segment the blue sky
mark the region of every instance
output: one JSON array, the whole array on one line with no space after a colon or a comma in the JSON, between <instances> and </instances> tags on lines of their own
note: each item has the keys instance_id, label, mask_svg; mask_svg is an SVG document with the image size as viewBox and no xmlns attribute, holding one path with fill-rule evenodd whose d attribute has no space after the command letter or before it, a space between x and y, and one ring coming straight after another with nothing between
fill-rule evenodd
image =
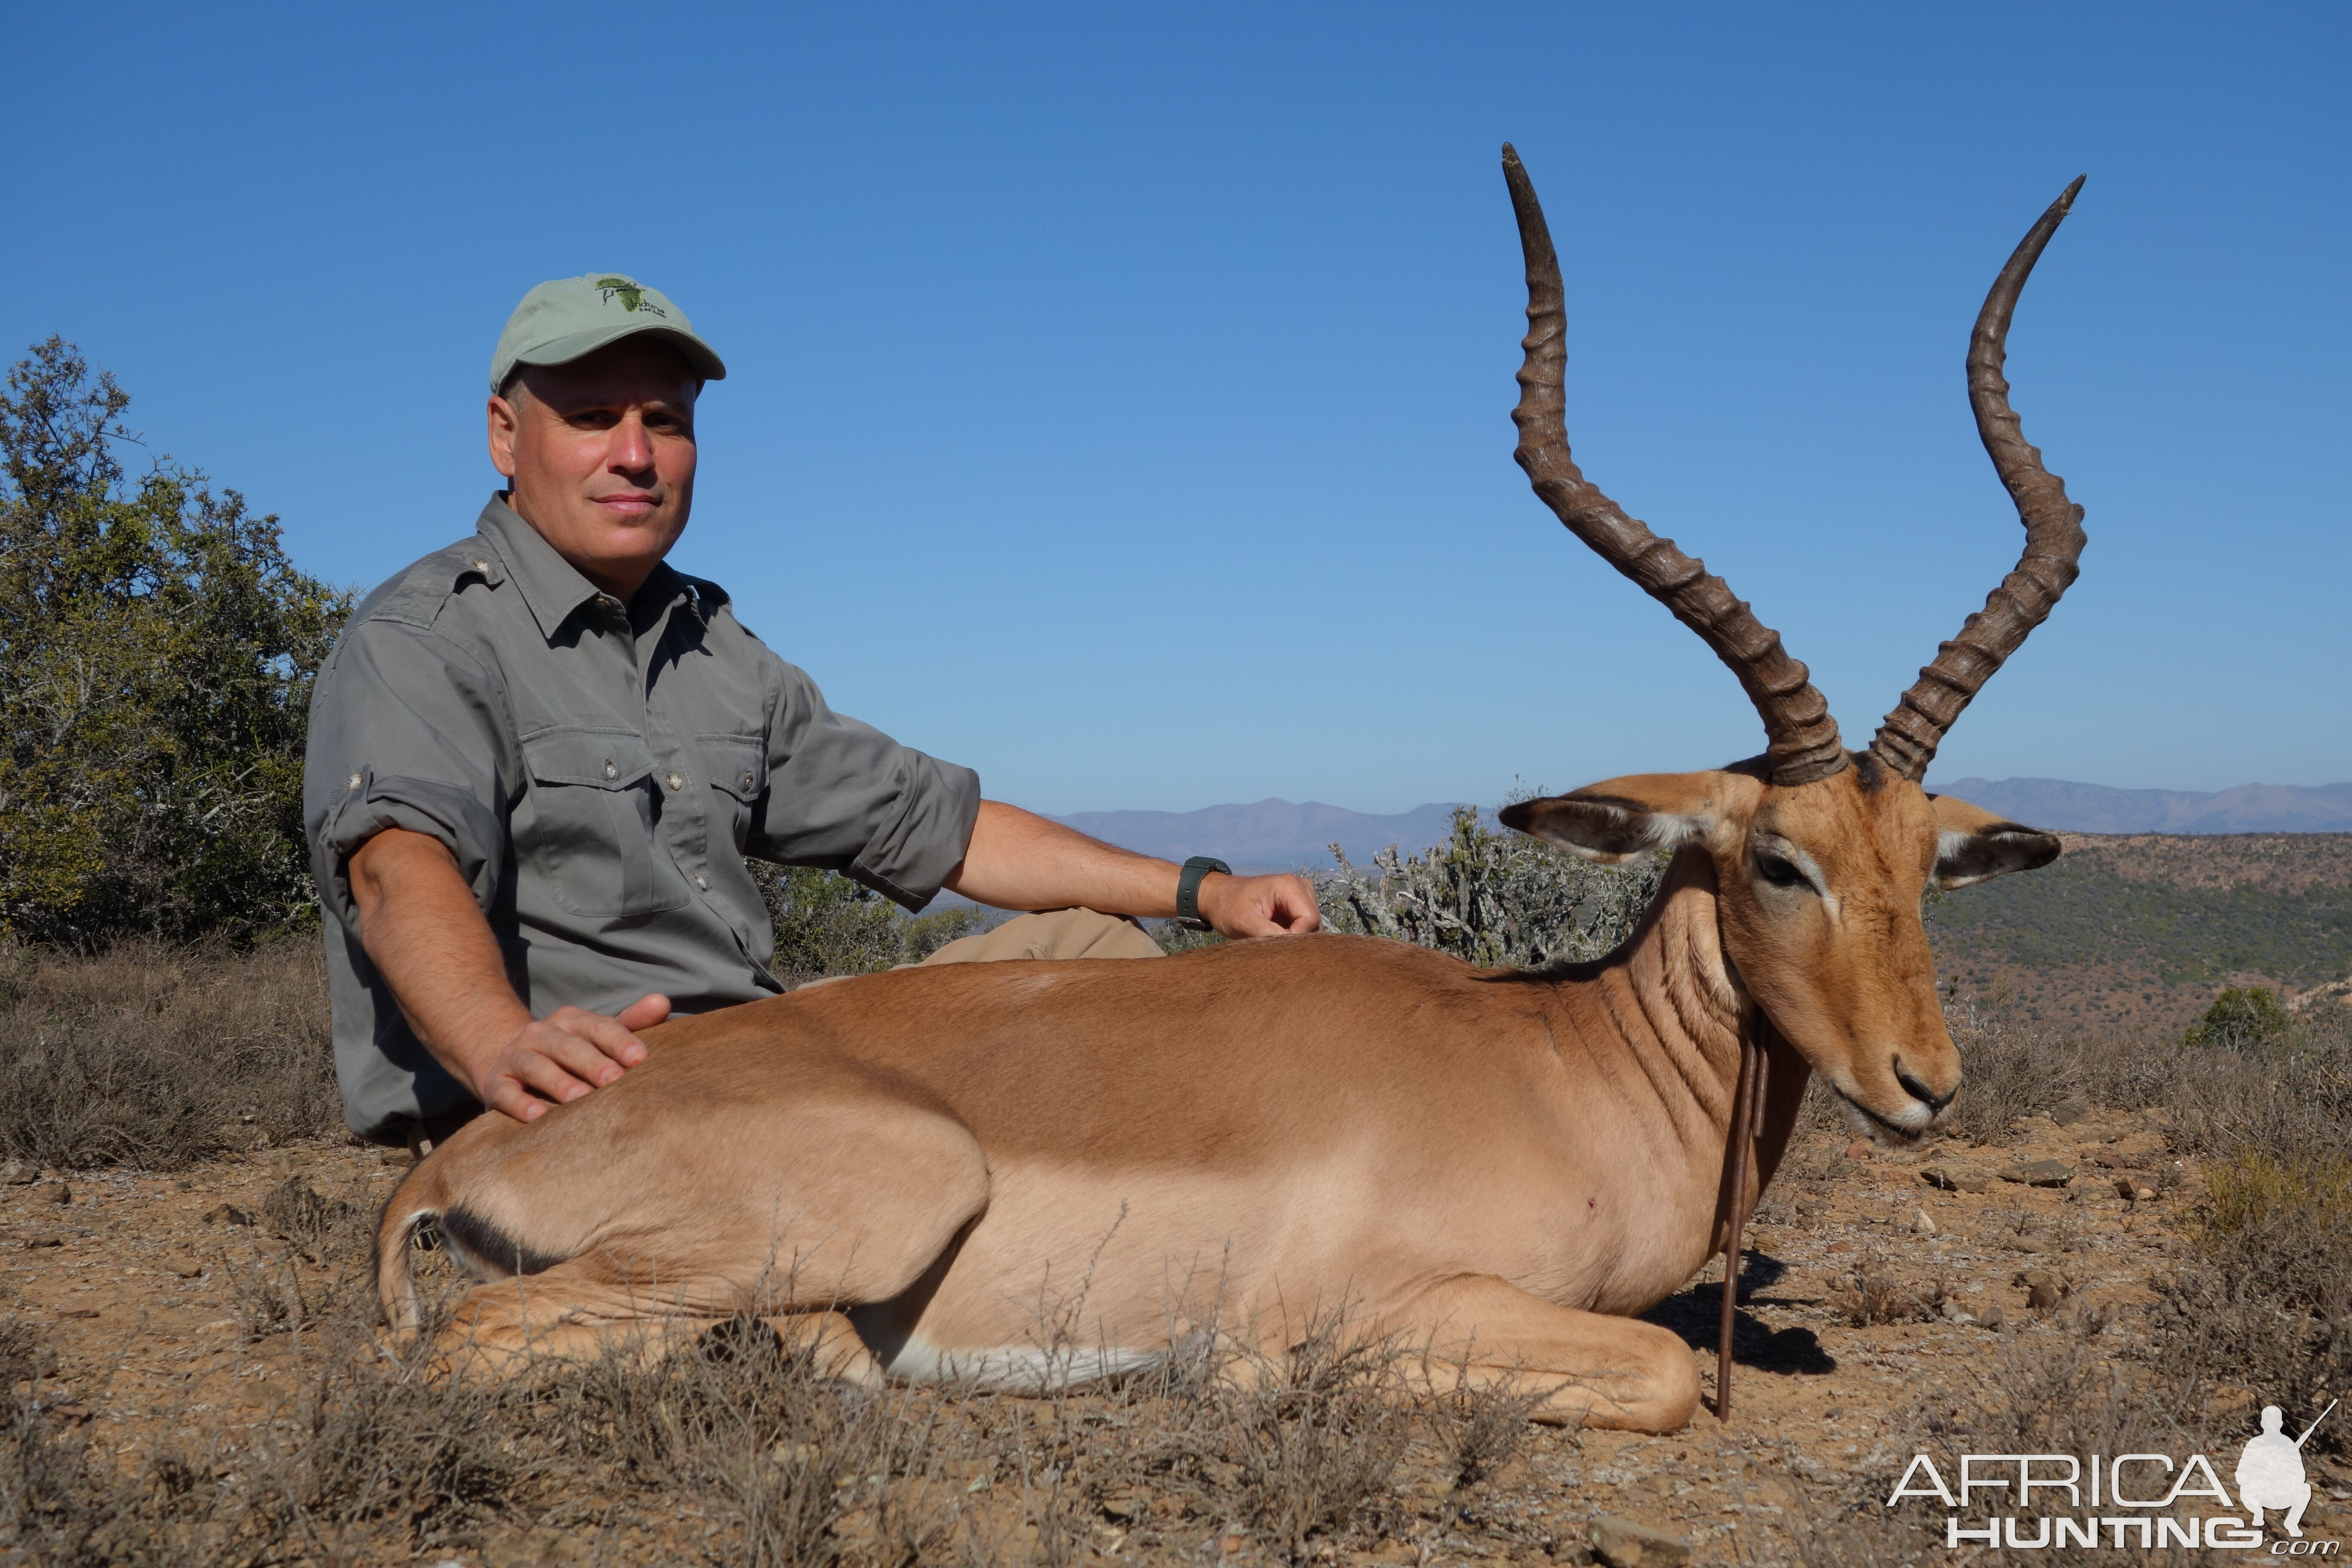
<instances>
[{"instance_id":1,"label":"blue sky","mask_svg":"<svg viewBox=\"0 0 2352 1568\"><path fill-rule=\"evenodd\" d=\"M2091 182L2024 298L2010 363L2027 430L2089 511L2082 582L1956 727L1936 772L2184 788L2352 779L2347 616L2352 9L2331 5L1263 5L1165 7L43 7L15 15L0 79L13 210L0 239L0 346L63 333L131 389L149 441L279 513L297 560L334 581L366 585L465 531L493 483L481 437L485 365L505 313L533 281L597 268L630 271L671 293L726 355L733 374L705 396L698 511L677 561L730 587L743 618L849 711L981 771L992 795L1043 809L1176 808L1281 795L1374 810L1728 761L1761 745L1731 677L1660 609L1583 552L1532 498L1508 454L1523 295L1496 148L1516 141L1551 213L1569 284L1570 437L1595 481L1726 575L1808 662L1855 744L2014 559L2021 533L1973 436L1959 369L1969 320L2008 249L2075 173Z\"/></svg>"}]
</instances>

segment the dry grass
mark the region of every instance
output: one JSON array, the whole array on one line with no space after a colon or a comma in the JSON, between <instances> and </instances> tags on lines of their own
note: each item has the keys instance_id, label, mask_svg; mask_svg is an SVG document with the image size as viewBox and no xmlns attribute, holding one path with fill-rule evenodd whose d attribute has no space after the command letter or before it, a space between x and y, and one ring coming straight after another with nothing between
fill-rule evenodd
<instances>
[{"instance_id":1,"label":"dry grass","mask_svg":"<svg viewBox=\"0 0 2352 1568\"><path fill-rule=\"evenodd\" d=\"M306 1307L254 1331L295 1336L296 1388L282 1419L247 1428L173 1431L131 1458L101 1450L51 1407L40 1337L22 1321L0 1319L0 1359L13 1388L0 1455L0 1549L42 1563L373 1563L423 1552L478 1552L487 1539L547 1531L597 1542L591 1562L682 1561L745 1565L1075 1563L1112 1537L1147 1553L1238 1537L1259 1558L1300 1562L1350 1542L1368 1546L1413 1510L1393 1486L1410 1448L1451 1473L1461 1494L1524 1440L1526 1402L1489 1391L1414 1395L1393 1347L1349 1334L1343 1317L1318 1320L1281 1355L1188 1357L1120 1384L1034 1400L951 1390L866 1390L830 1380L757 1319L725 1323L652 1368L626 1355L509 1384L434 1382L415 1358L383 1353L359 1269L352 1268ZM283 1289L263 1261L247 1295Z\"/></svg>"},{"instance_id":2,"label":"dry grass","mask_svg":"<svg viewBox=\"0 0 2352 1568\"><path fill-rule=\"evenodd\" d=\"M275 942L248 952L127 942L95 958L36 948L0 948L0 1154L42 1165L85 1168L114 1163L170 1170L221 1152L341 1129L341 1109L332 1076L329 1005L322 958L314 937Z\"/></svg>"}]
</instances>

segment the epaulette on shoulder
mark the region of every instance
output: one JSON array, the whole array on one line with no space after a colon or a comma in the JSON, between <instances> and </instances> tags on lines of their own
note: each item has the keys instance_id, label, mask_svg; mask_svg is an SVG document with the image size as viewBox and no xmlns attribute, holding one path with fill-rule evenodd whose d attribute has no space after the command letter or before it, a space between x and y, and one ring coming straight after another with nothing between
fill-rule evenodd
<instances>
[{"instance_id":1,"label":"epaulette on shoulder","mask_svg":"<svg viewBox=\"0 0 2352 1568\"><path fill-rule=\"evenodd\" d=\"M395 620L425 626L433 625L447 604L471 582L497 587L507 576L502 563L478 537L461 541L413 563L378 587L354 612L353 624L373 619Z\"/></svg>"}]
</instances>

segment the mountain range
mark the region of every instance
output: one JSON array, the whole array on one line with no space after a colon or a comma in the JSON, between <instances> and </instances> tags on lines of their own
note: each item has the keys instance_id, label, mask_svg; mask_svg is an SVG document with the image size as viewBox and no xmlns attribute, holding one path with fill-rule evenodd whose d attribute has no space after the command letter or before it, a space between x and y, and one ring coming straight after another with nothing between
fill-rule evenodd
<instances>
[{"instance_id":1,"label":"mountain range","mask_svg":"<svg viewBox=\"0 0 2352 1568\"><path fill-rule=\"evenodd\" d=\"M1319 802L1295 803L1271 798L1253 804L1221 805L1190 812L1144 811L1081 812L1055 818L1091 836L1132 850L1180 861L1194 855L1213 855L1245 870L1330 866L1328 846L1335 842L1359 865L1392 844L1411 854L1448 838L1454 805L1439 803L1392 815L1361 813ZM2001 781L1967 778L1928 785L2013 820L2052 830L2096 834L2219 834L2352 831L2352 783L2311 786L2246 784L2218 792L2131 790L2058 780L2019 777Z\"/></svg>"},{"instance_id":2,"label":"mountain range","mask_svg":"<svg viewBox=\"0 0 2352 1568\"><path fill-rule=\"evenodd\" d=\"M1364 814L1318 802L1295 803L1271 798L1253 804L1216 805L1191 812L1118 811L1079 813L1054 818L1090 836L1131 850L1180 861L1195 855L1213 856L1246 871L1332 865L1328 847L1336 841L1350 860L1360 865L1393 844L1412 853L1448 838L1454 806L1434 803L1395 815Z\"/></svg>"},{"instance_id":3,"label":"mountain range","mask_svg":"<svg viewBox=\"0 0 2352 1568\"><path fill-rule=\"evenodd\" d=\"M2053 830L2099 834L2226 834L2294 832L2352 832L2352 782L2306 787L2249 784L2213 793L2123 789L2050 779L2015 778L1997 782L1969 777L1949 782L1929 781L1930 791L1953 795L2023 824Z\"/></svg>"}]
</instances>

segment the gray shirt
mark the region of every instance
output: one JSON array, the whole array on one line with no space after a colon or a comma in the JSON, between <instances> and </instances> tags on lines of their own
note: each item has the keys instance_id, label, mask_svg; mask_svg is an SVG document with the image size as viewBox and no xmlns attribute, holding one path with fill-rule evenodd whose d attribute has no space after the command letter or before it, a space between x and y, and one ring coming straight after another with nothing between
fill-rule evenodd
<instances>
[{"instance_id":1,"label":"gray shirt","mask_svg":"<svg viewBox=\"0 0 2352 1568\"><path fill-rule=\"evenodd\" d=\"M488 918L518 994L536 1016L570 1004L609 1013L656 991L689 1014L776 993L770 917L743 857L837 869L912 910L924 906L962 858L978 812L979 779L830 710L814 683L739 625L719 587L660 565L627 606L593 586L497 496L468 539L413 564L364 600L320 675L312 699L304 812L315 879L326 912L337 1069L350 1127L369 1138L397 1139L407 1121L468 1103L471 1097L418 1043L361 944L346 866L358 847L387 826L424 833L449 847Z\"/></svg>"}]
</instances>

